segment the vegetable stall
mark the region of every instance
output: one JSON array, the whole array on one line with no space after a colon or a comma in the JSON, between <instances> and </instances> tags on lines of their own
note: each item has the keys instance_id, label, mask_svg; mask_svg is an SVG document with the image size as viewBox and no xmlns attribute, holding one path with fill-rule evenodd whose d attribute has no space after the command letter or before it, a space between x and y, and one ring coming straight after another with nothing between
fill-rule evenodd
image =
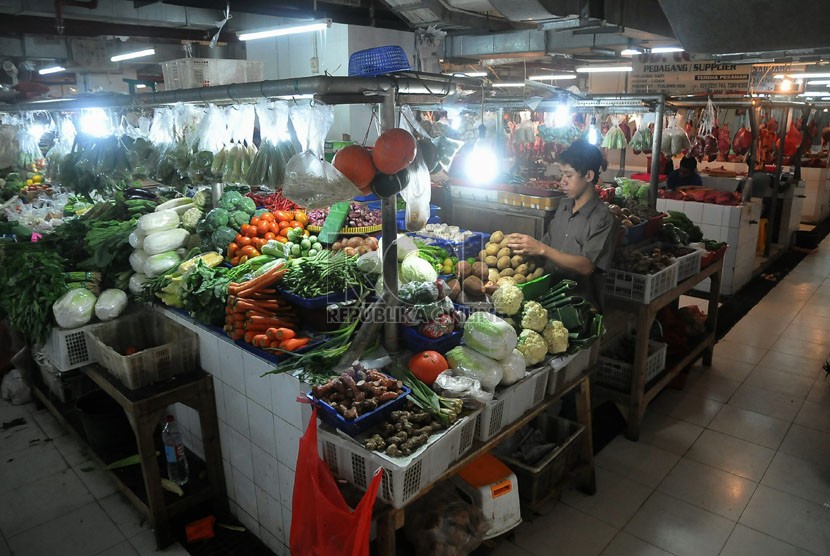
<instances>
[{"instance_id":1,"label":"vegetable stall","mask_svg":"<svg viewBox=\"0 0 830 556\"><path fill-rule=\"evenodd\" d=\"M32 377L37 390L54 408L70 412L83 391L86 365L102 364L128 388L162 387L170 375L194 370L194 360L178 369L163 362L150 374L136 364L154 350L174 345L110 335L126 319L137 318L149 326L156 312L197 339L200 363L222 395L242 395L249 407L267 407L286 427L286 440L303 432L305 419L291 400L304 391L320 409L322 442L332 442L389 471L392 483L411 466L431 464L415 491L384 490L384 526L453 467L511 434L567 392L578 390L581 422L590 424L590 393L587 379L602 330L602 315L568 295L569 283L552 284L539 262L511 252L501 231L490 234L436 223L430 212L430 175L453 160L429 149L442 141L419 128L411 110L395 106L409 95L442 95L466 84L453 79L421 76L371 79L319 78L38 104L37 112L51 111L54 141L6 174L2 261L19 260L23 265L4 264L0 276L8 287L0 305L11 327L25 337L42 366ZM334 116L327 100L378 104L384 129L370 154L361 144L336 154L332 163L322 161L322 142ZM113 360L92 346L80 360L70 360L68 337L85 344L92 338L109 338ZM22 104L2 122L30 134L35 121ZM585 488L593 489L591 443L586 439L579 454L586 465ZM269 98L313 93L315 101L287 103ZM83 127L91 116L108 131L96 138ZM241 417L219 410L220 438L226 444L222 426ZM437 465L431 462L450 444L458 451ZM204 448L193 441L189 457L204 457ZM125 376L107 366L109 360L127 366ZM273 464L296 464L278 453ZM232 99L235 105L204 104ZM399 234L399 205L405 229ZM374 191L375 203L361 198Z\"/></svg>"}]
</instances>

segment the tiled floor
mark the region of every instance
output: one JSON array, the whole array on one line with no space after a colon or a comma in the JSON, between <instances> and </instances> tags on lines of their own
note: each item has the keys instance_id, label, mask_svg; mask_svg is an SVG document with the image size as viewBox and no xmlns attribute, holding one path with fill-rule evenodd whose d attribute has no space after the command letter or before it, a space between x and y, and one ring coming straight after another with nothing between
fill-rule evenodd
<instances>
[{"instance_id":1,"label":"tiled floor","mask_svg":"<svg viewBox=\"0 0 830 556\"><path fill-rule=\"evenodd\" d=\"M128 556L164 554L187 556L187 552L177 543L163 551L156 551L153 533L140 515L119 491L107 473L88 460L86 452L47 411L37 411L32 404L14 406L0 400L0 423L7 423L18 418L25 420L25 424L0 431L0 556Z\"/></svg>"},{"instance_id":2,"label":"tiled floor","mask_svg":"<svg viewBox=\"0 0 830 556\"><path fill-rule=\"evenodd\" d=\"M695 367L683 391L667 390L649 406L639 443L618 437L597 456L598 493L592 498L570 490L544 514L519 526L512 541L502 541L491 556L598 556L830 556L830 452L830 385L820 367L830 352L830 240L825 240L819 253L809 256L718 344L712 368ZM21 416L27 423L0 433L0 556L130 556L156 554L152 532L102 471L89 462L85 453L46 412L0 402L0 424ZM176 544L163 554L188 554Z\"/></svg>"},{"instance_id":3,"label":"tiled floor","mask_svg":"<svg viewBox=\"0 0 830 556\"><path fill-rule=\"evenodd\" d=\"M503 541L492 554L496 556L546 556L550 554L581 556L801 556L830 555L830 385L821 367L830 352L830 240L825 240L817 253L809 256L731 330L718 346L712 368L695 367L683 391L667 390L649 406L639 443L618 437L597 456L598 493L591 498L573 490L531 522L520 525L511 541Z\"/></svg>"}]
</instances>

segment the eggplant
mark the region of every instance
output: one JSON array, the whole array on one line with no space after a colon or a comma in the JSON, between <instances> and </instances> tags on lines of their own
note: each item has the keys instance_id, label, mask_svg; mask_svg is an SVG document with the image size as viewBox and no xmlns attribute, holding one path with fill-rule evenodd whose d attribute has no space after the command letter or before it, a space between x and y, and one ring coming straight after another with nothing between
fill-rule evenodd
<instances>
[{"instance_id":1,"label":"eggplant","mask_svg":"<svg viewBox=\"0 0 830 556\"><path fill-rule=\"evenodd\" d=\"M128 188L125 192L125 197L128 199L136 199L157 200L157 196L150 192L143 189L137 188Z\"/></svg>"}]
</instances>

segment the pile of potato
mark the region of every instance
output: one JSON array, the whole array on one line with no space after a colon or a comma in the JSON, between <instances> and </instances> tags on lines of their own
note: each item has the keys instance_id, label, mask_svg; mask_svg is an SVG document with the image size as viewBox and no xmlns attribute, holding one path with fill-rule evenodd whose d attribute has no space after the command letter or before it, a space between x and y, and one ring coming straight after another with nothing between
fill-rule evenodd
<instances>
[{"instance_id":1,"label":"pile of potato","mask_svg":"<svg viewBox=\"0 0 830 556\"><path fill-rule=\"evenodd\" d=\"M507 245L506 235L500 231L495 231L484 248L479 254L477 263L471 264L466 261L459 261L456 266L456 272L464 293L469 297L476 298L485 294L491 294L500 286L507 284L521 284L542 276L544 272L542 261L537 258L514 254Z\"/></svg>"}]
</instances>

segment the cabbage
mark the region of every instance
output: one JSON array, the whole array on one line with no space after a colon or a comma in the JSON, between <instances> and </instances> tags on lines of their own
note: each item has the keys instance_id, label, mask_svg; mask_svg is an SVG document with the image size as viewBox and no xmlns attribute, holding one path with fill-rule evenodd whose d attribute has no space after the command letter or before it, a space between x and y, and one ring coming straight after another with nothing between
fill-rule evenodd
<instances>
[{"instance_id":1,"label":"cabbage","mask_svg":"<svg viewBox=\"0 0 830 556\"><path fill-rule=\"evenodd\" d=\"M479 381L482 387L486 390L492 392L501 381L503 377L504 369L500 362L494 360L468 347L462 346L458 346L446 353L447 360L451 367L459 374Z\"/></svg>"},{"instance_id":2,"label":"cabbage","mask_svg":"<svg viewBox=\"0 0 830 556\"><path fill-rule=\"evenodd\" d=\"M147 255L142 249L138 248L131 253L129 259L130 264L132 269L136 272L142 272L147 260Z\"/></svg>"},{"instance_id":3,"label":"cabbage","mask_svg":"<svg viewBox=\"0 0 830 556\"><path fill-rule=\"evenodd\" d=\"M182 261L180 256L174 251L170 251L164 253L153 255L147 258L143 268L143 273L145 274L150 278L161 275L178 266Z\"/></svg>"},{"instance_id":4,"label":"cabbage","mask_svg":"<svg viewBox=\"0 0 830 556\"><path fill-rule=\"evenodd\" d=\"M503 369L503 377L500 383L503 386L508 386L513 384L524 378L526 371L526 363L524 355L518 349L514 349L510 355L500 363Z\"/></svg>"},{"instance_id":5,"label":"cabbage","mask_svg":"<svg viewBox=\"0 0 830 556\"><path fill-rule=\"evenodd\" d=\"M93 318L96 301L96 296L91 292L82 288L70 290L55 302L52 307L53 313L58 326L62 328L76 328L85 325Z\"/></svg>"},{"instance_id":6,"label":"cabbage","mask_svg":"<svg viewBox=\"0 0 830 556\"><path fill-rule=\"evenodd\" d=\"M434 282L438 277L437 272L429 262L421 258L415 252L407 255L401 266L401 273L400 280L402 283L415 282Z\"/></svg>"},{"instance_id":7,"label":"cabbage","mask_svg":"<svg viewBox=\"0 0 830 556\"><path fill-rule=\"evenodd\" d=\"M164 210L152 213L141 216L138 220L137 227L137 231L147 236L152 234L158 232L174 229L178 227L180 222L179 215L173 210Z\"/></svg>"},{"instance_id":8,"label":"cabbage","mask_svg":"<svg viewBox=\"0 0 830 556\"><path fill-rule=\"evenodd\" d=\"M149 279L146 275L140 272L134 274L130 277L128 286L131 293L138 295L142 293L143 289L143 284Z\"/></svg>"},{"instance_id":9,"label":"cabbage","mask_svg":"<svg viewBox=\"0 0 830 556\"><path fill-rule=\"evenodd\" d=\"M488 357L499 360L507 358L515 348L517 344L517 335L515 329L504 320L490 313L478 311L470 315L465 322L463 337L467 346Z\"/></svg>"},{"instance_id":10,"label":"cabbage","mask_svg":"<svg viewBox=\"0 0 830 556\"><path fill-rule=\"evenodd\" d=\"M190 233L183 229L178 228L176 229L153 233L147 236L143 241L143 249L147 255L154 255L175 250L183 246L187 241Z\"/></svg>"},{"instance_id":11,"label":"cabbage","mask_svg":"<svg viewBox=\"0 0 830 556\"><path fill-rule=\"evenodd\" d=\"M124 310L128 303L128 299L126 293L119 289L109 289L102 292L95 304L94 311L97 318L103 321L111 320L119 316Z\"/></svg>"},{"instance_id":12,"label":"cabbage","mask_svg":"<svg viewBox=\"0 0 830 556\"><path fill-rule=\"evenodd\" d=\"M128 240L131 247L135 249L141 249L143 244L144 234L138 232L138 230L134 230L129 236Z\"/></svg>"}]
</instances>

